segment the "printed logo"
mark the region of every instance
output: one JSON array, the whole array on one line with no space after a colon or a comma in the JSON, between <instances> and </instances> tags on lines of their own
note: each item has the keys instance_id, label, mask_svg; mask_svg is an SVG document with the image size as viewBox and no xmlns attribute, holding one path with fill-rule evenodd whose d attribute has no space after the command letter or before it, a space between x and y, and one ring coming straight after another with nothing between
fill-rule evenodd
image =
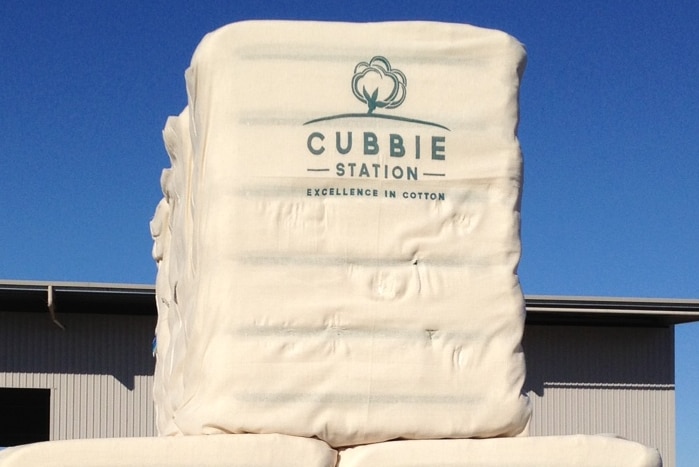
<instances>
[{"instance_id":1,"label":"printed logo","mask_svg":"<svg viewBox=\"0 0 699 467\"><path fill-rule=\"evenodd\" d=\"M310 157L307 172L328 175L333 174L337 178L371 181L383 180L413 182L446 177L445 162L447 155L447 135L450 129L439 123L397 115L384 111L399 108L406 100L408 87L406 74L391 65L388 59L382 56L374 56L370 61L357 63L351 76L351 91L358 101L366 105L366 111L358 113L345 113L317 118L304 122L304 126L316 126L306 137L306 148ZM307 196L370 196L377 197L436 200L444 200L444 193L436 192L381 190L377 187L369 188L365 185L355 187L330 188L324 187L308 188ZM376 122L365 125L363 121L377 119L399 122L399 125L380 125Z\"/></svg>"}]
</instances>

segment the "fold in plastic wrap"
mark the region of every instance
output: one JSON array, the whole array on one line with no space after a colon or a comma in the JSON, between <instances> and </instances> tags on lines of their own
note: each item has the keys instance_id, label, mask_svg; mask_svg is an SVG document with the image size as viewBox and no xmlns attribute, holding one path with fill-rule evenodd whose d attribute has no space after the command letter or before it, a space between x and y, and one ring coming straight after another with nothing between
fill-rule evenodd
<instances>
[{"instance_id":1,"label":"fold in plastic wrap","mask_svg":"<svg viewBox=\"0 0 699 467\"><path fill-rule=\"evenodd\" d=\"M277 433L320 438L337 447L400 438L418 439L511 436L523 431L529 418L529 401L521 393L525 370L520 343L524 322L524 303L516 272L520 255L521 155L517 135L519 82L526 57L522 45L504 33L463 25L416 22L364 24L254 21L231 24L204 37L186 74L189 105L181 115L168 120L163 136L173 164L162 176L164 197L151 224L159 270L156 286L159 312L155 396L160 434Z\"/></svg>"}]
</instances>

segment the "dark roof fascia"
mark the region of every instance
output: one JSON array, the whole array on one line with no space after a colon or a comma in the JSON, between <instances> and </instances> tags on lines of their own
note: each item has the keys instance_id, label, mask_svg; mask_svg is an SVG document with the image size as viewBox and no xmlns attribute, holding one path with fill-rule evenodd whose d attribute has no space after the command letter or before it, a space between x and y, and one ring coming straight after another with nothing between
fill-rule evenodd
<instances>
[{"instance_id":1,"label":"dark roof fascia","mask_svg":"<svg viewBox=\"0 0 699 467\"><path fill-rule=\"evenodd\" d=\"M156 315L154 285L96 283L29 281L0 281L0 311L43 312L48 312L49 295L52 294L56 313L79 313Z\"/></svg>"},{"instance_id":2,"label":"dark roof fascia","mask_svg":"<svg viewBox=\"0 0 699 467\"><path fill-rule=\"evenodd\" d=\"M525 299L527 312L527 324L537 325L544 324L644 326L666 326L699 321L699 299L666 299L527 295ZM49 288L52 292L56 313L90 313L156 315L155 298L155 287L151 285L38 281L13 281L1 280L0 285L0 311L47 312Z\"/></svg>"},{"instance_id":3,"label":"dark roof fascia","mask_svg":"<svg viewBox=\"0 0 699 467\"><path fill-rule=\"evenodd\" d=\"M669 326L699 321L699 300L693 299L668 299L613 297L596 297L527 295L525 299L527 312L527 324L613 325L624 326Z\"/></svg>"}]
</instances>

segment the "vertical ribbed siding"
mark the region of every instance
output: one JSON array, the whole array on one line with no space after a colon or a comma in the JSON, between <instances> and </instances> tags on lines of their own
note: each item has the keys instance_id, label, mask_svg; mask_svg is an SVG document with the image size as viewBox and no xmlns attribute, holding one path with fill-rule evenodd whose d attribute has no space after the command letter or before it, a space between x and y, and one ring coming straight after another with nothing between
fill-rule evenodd
<instances>
[{"instance_id":1,"label":"vertical ribbed siding","mask_svg":"<svg viewBox=\"0 0 699 467\"><path fill-rule=\"evenodd\" d=\"M530 435L551 435L612 433L659 449L666 467L675 466L674 328L539 326L526 326L524 347L528 370L525 388L533 402L533 413L530 428Z\"/></svg>"},{"instance_id":2,"label":"vertical ribbed siding","mask_svg":"<svg viewBox=\"0 0 699 467\"><path fill-rule=\"evenodd\" d=\"M151 436L155 434L152 388L153 359L149 351L155 324L155 316L143 316L58 313L58 318L67 330L61 330L50 321L48 314L0 312L0 387L51 388L51 416L50 427L51 439L101 438L106 437Z\"/></svg>"}]
</instances>

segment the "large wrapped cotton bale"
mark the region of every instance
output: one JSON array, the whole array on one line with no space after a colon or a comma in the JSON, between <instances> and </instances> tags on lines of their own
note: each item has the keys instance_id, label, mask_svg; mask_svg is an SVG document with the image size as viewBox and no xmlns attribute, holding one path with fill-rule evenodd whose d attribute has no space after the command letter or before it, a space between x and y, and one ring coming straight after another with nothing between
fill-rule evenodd
<instances>
[{"instance_id":1,"label":"large wrapped cotton bale","mask_svg":"<svg viewBox=\"0 0 699 467\"><path fill-rule=\"evenodd\" d=\"M658 451L635 442L611 436L589 435L502 438L482 440L429 440L388 442L356 447L341 451L338 467L430 467L439 466L464 467L662 467L662 461Z\"/></svg>"},{"instance_id":2,"label":"large wrapped cotton bale","mask_svg":"<svg viewBox=\"0 0 699 467\"><path fill-rule=\"evenodd\" d=\"M160 434L239 433L280 433L321 438L336 447L405 437L413 439L512 436L524 430L530 407L521 392L525 371L520 343L524 322L524 303L516 273L520 255L519 206L522 179L520 148L516 137L519 83L525 56L522 46L505 33L463 25L418 22L362 24L252 21L228 25L204 37L186 74L189 105L183 115L169 121L164 135L174 165L163 181L167 216L168 242L160 265L157 292L160 303L155 390Z\"/></svg>"},{"instance_id":3,"label":"large wrapped cotton bale","mask_svg":"<svg viewBox=\"0 0 699 467\"><path fill-rule=\"evenodd\" d=\"M318 440L280 435L213 435L180 437L92 439L41 442L8 448L0 452L0 467L59 467L74 466L97 467L164 467L174 467L332 467L336 465L337 453L324 443Z\"/></svg>"}]
</instances>

